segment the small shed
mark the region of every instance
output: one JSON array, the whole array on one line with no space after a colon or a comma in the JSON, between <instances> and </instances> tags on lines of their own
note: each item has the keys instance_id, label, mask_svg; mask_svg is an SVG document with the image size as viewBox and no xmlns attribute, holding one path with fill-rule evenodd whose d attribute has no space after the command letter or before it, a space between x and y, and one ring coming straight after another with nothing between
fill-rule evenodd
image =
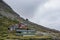
<instances>
[{"instance_id":1,"label":"small shed","mask_svg":"<svg viewBox=\"0 0 60 40\"><path fill-rule=\"evenodd\" d=\"M13 25L9 26L8 30L11 31L17 30L15 29L19 27L18 26L17 24L15 25Z\"/></svg>"}]
</instances>

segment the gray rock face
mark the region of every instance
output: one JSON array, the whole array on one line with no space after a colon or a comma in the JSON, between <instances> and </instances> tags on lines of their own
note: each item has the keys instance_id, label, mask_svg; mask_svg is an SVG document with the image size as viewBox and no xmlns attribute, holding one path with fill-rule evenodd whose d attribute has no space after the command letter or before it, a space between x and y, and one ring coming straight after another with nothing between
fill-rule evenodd
<instances>
[{"instance_id":1,"label":"gray rock face","mask_svg":"<svg viewBox=\"0 0 60 40\"><path fill-rule=\"evenodd\" d=\"M1 0L0 0L1 3L3 1Z\"/></svg>"},{"instance_id":2,"label":"gray rock face","mask_svg":"<svg viewBox=\"0 0 60 40\"><path fill-rule=\"evenodd\" d=\"M0 1L0 14L7 17L7 18L16 19L20 19L20 16L12 10L12 8L6 4L6 3L1 0Z\"/></svg>"}]
</instances>

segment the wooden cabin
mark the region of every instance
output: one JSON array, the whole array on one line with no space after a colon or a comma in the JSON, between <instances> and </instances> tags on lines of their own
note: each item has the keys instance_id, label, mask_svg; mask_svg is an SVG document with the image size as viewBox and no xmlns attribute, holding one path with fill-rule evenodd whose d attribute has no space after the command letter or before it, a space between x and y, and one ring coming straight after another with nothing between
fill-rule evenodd
<instances>
[{"instance_id":1,"label":"wooden cabin","mask_svg":"<svg viewBox=\"0 0 60 40\"><path fill-rule=\"evenodd\" d=\"M15 31L17 29L21 29L28 30L28 28L26 24L24 23L21 23L17 24L9 26L8 30L13 31Z\"/></svg>"},{"instance_id":2,"label":"wooden cabin","mask_svg":"<svg viewBox=\"0 0 60 40\"><path fill-rule=\"evenodd\" d=\"M22 29L26 29L27 31L28 28L26 24L22 23L20 23L18 27L18 28Z\"/></svg>"}]
</instances>

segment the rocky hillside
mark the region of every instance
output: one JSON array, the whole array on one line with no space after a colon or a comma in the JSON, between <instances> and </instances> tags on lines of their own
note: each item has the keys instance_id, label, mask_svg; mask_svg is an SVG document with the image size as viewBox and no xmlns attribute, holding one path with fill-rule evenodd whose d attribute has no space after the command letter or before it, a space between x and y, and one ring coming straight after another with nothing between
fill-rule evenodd
<instances>
[{"instance_id":1,"label":"rocky hillside","mask_svg":"<svg viewBox=\"0 0 60 40\"><path fill-rule=\"evenodd\" d=\"M21 18L17 13L12 10L12 8L6 4L5 2L2 1L2 0L0 0L0 36L2 38L4 37L5 38L5 36L8 36L4 34L8 34L8 28L10 25L19 23L19 22L22 22L25 21L23 18ZM30 29L34 29L41 32L45 32L45 33L54 33L54 34L51 34L57 36L57 37L60 37L60 32L56 30L50 29L49 28L46 28L40 25L37 25L37 24L30 22L30 21L26 20L28 25L28 24ZM5 36L4 36L5 35Z\"/></svg>"},{"instance_id":2,"label":"rocky hillside","mask_svg":"<svg viewBox=\"0 0 60 40\"><path fill-rule=\"evenodd\" d=\"M11 7L6 4L6 3L1 0L0 1L0 14L6 17L11 19L15 19L19 20L20 18L20 17L17 13L13 11Z\"/></svg>"}]
</instances>

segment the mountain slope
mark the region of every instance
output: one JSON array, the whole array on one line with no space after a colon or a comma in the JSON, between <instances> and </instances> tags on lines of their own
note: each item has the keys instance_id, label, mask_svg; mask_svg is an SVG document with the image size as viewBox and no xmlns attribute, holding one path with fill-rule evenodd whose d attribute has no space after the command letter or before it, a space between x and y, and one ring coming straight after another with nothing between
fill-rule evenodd
<instances>
[{"instance_id":1,"label":"mountain slope","mask_svg":"<svg viewBox=\"0 0 60 40\"><path fill-rule=\"evenodd\" d=\"M12 19L16 19L19 20L20 18L20 17L17 13L13 11L11 7L6 4L5 2L1 1L0 2L0 14L7 17L8 18Z\"/></svg>"},{"instance_id":2,"label":"mountain slope","mask_svg":"<svg viewBox=\"0 0 60 40\"><path fill-rule=\"evenodd\" d=\"M3 38L4 36L4 38L8 35L3 36L5 35L3 34L8 34L8 27L13 24L16 24L20 22L24 22L25 20L19 16L16 12L13 11L11 7L6 4L6 3L1 0L0 1L0 37ZM43 27L45 26L38 25L27 20L27 24L28 24L30 29L34 29L41 32L50 33L54 33L55 36L60 37L60 32L59 31L47 28Z\"/></svg>"}]
</instances>

